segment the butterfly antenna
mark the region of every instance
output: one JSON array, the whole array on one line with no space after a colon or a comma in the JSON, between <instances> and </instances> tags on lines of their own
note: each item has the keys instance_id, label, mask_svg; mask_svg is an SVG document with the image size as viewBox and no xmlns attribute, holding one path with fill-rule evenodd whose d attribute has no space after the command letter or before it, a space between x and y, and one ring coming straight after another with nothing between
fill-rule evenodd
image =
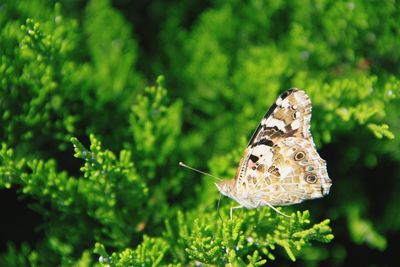
<instances>
[{"instance_id":1,"label":"butterfly antenna","mask_svg":"<svg viewBox=\"0 0 400 267\"><path fill-rule=\"evenodd\" d=\"M190 169L194 171L202 174L208 176L212 177L218 180L222 181L223 179L220 178L210 174L194 168L185 164L181 162L179 162L179 165L186 168Z\"/></svg>"}]
</instances>

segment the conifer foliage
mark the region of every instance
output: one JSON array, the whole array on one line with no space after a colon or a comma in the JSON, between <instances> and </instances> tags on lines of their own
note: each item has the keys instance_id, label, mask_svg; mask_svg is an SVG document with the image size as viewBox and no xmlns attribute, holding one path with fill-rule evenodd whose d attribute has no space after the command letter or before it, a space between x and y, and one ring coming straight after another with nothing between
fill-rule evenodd
<instances>
[{"instance_id":1,"label":"conifer foliage","mask_svg":"<svg viewBox=\"0 0 400 267\"><path fill-rule=\"evenodd\" d=\"M381 253L386 262L366 257L369 263L390 265L391 241L399 239L400 217L397 211L400 193L399 111L400 107L400 37L400 9L395 1L372 2L360 1L208 1L201 4L158 1L125 1L93 0L89 1L5 0L0 5L0 194L8 191L16 192L14 203L28 198L30 207L43 221L34 228L39 237L34 241L1 240L0 266L263 266L272 262L281 267L298 260L305 266L341 266L353 260L348 251L356 246L361 251ZM325 198L280 209L291 217L285 218L269 208L235 210L233 220L229 219L229 208L236 204L224 198L218 212L216 206L219 195L213 181L179 168L178 162L182 160L220 177L232 178L248 138L266 110L280 92L291 87L300 87L309 94L313 105L312 133L323 158L327 159L329 173L333 183L331 194Z\"/></svg>"}]
</instances>

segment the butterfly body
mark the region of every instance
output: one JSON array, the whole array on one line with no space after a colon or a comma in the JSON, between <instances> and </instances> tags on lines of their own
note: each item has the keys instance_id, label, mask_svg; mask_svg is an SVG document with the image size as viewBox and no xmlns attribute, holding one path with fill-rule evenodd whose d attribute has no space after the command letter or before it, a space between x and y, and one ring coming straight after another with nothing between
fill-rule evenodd
<instances>
[{"instance_id":1,"label":"butterfly body","mask_svg":"<svg viewBox=\"0 0 400 267\"><path fill-rule=\"evenodd\" d=\"M234 179L222 181L216 184L219 191L239 203L240 207L253 208L264 206L284 206L299 203L305 200L323 197L328 194L331 186L331 181L327 173L326 162L321 158L316 150L310 131L311 105L309 98L305 92L297 89L292 89L281 94L265 115L252 137L243 155Z\"/></svg>"}]
</instances>

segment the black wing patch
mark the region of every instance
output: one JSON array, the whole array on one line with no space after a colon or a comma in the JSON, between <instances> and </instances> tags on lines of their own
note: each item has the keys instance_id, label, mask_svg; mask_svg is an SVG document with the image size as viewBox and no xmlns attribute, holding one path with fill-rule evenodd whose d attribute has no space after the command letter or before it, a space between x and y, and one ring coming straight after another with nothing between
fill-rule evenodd
<instances>
[{"instance_id":1,"label":"black wing patch","mask_svg":"<svg viewBox=\"0 0 400 267\"><path fill-rule=\"evenodd\" d=\"M282 93L277 99L271 106L266 113L263 118L263 119L267 119L274 111L278 106L277 102L280 102L286 98L291 94L299 90L297 89L292 88ZM258 135L261 130L266 131L266 133L270 133L271 130L273 134L280 131L282 134L284 133L275 126L273 127L268 127L261 122L258 126L256 130L253 134L250 140L248 145L252 144L252 147L256 146L253 143L255 139ZM273 145L272 141L268 139L272 144L271 146ZM261 140L256 143L263 141Z\"/></svg>"},{"instance_id":2,"label":"black wing patch","mask_svg":"<svg viewBox=\"0 0 400 267\"><path fill-rule=\"evenodd\" d=\"M264 138L256 142L251 144L251 146L252 148L259 145L264 145L272 147L275 144L272 141L266 138Z\"/></svg>"}]
</instances>

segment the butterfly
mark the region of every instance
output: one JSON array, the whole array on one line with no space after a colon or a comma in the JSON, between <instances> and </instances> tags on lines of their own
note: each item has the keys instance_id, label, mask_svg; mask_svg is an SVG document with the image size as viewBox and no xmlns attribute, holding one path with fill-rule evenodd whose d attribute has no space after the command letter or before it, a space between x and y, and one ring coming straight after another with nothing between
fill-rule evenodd
<instances>
[{"instance_id":1,"label":"butterfly","mask_svg":"<svg viewBox=\"0 0 400 267\"><path fill-rule=\"evenodd\" d=\"M328 175L326 163L318 154L310 131L311 109L311 100L304 91L297 89L291 89L281 94L262 119L251 139L241 159L234 179L220 181L215 185L222 194L238 202L239 206L231 208L230 213L231 220L233 209L242 208L256 208L264 206L268 206L283 215L289 217L275 208L275 206L285 206L295 204L310 199L320 198L328 194L332 183Z\"/></svg>"}]
</instances>

